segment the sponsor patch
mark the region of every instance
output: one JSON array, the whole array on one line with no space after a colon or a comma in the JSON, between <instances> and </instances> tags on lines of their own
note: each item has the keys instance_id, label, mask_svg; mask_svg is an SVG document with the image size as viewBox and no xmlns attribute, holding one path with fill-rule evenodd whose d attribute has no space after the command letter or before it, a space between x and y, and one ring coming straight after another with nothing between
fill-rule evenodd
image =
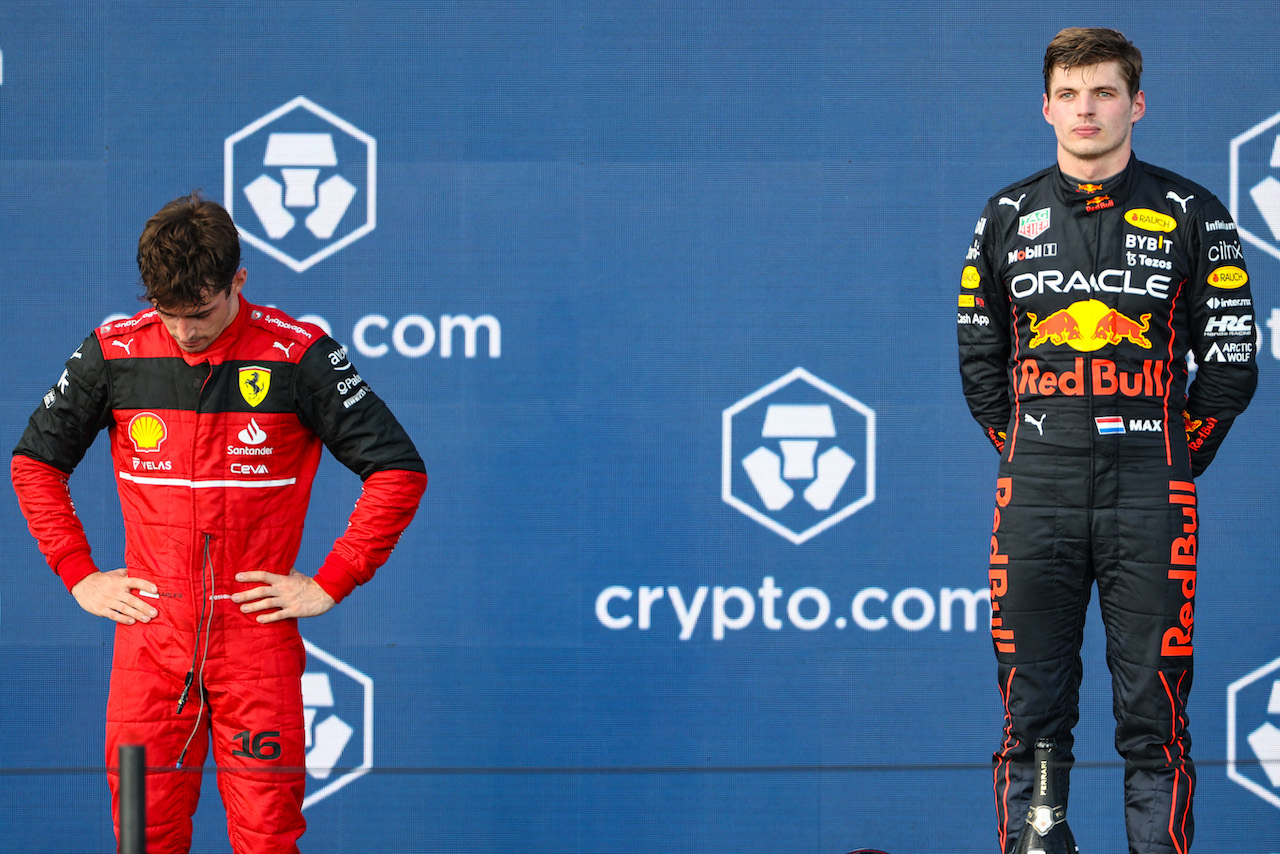
<instances>
[{"instance_id":1,"label":"sponsor patch","mask_svg":"<svg viewBox=\"0 0 1280 854\"><path fill-rule=\"evenodd\" d=\"M270 385L271 370L260 366L247 366L239 369L239 388L244 399L251 407L256 407L262 403L268 392Z\"/></svg>"},{"instance_id":2,"label":"sponsor patch","mask_svg":"<svg viewBox=\"0 0 1280 854\"><path fill-rule=\"evenodd\" d=\"M1019 222L1018 235L1028 239L1035 239L1050 228L1050 208L1043 208L1020 217Z\"/></svg>"},{"instance_id":3,"label":"sponsor patch","mask_svg":"<svg viewBox=\"0 0 1280 854\"><path fill-rule=\"evenodd\" d=\"M1236 289L1243 286L1248 280L1246 272L1240 267L1229 265L1215 268L1208 276L1208 283L1214 287L1222 289Z\"/></svg>"},{"instance_id":4,"label":"sponsor patch","mask_svg":"<svg viewBox=\"0 0 1280 854\"><path fill-rule=\"evenodd\" d=\"M1101 416L1095 417L1095 421L1099 434L1104 435L1124 434L1126 432L1122 416Z\"/></svg>"},{"instance_id":5,"label":"sponsor patch","mask_svg":"<svg viewBox=\"0 0 1280 854\"><path fill-rule=\"evenodd\" d=\"M1124 215L1125 221L1134 226L1148 231L1163 232L1171 232L1176 229L1177 223L1172 217L1146 208L1138 208L1127 211Z\"/></svg>"},{"instance_id":6,"label":"sponsor patch","mask_svg":"<svg viewBox=\"0 0 1280 854\"><path fill-rule=\"evenodd\" d=\"M135 415L129 422L127 433L137 452L151 453L157 452L167 437L167 426L161 417L151 412L145 412Z\"/></svg>"}]
</instances>

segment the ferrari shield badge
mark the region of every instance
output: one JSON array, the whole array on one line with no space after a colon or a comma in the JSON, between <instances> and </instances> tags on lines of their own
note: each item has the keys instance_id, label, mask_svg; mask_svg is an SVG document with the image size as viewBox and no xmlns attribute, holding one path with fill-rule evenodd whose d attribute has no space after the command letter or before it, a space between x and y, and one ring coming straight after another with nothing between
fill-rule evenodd
<instances>
[{"instance_id":1,"label":"ferrari shield badge","mask_svg":"<svg viewBox=\"0 0 1280 854\"><path fill-rule=\"evenodd\" d=\"M258 366L247 366L239 368L239 388L244 399L252 407L257 407L265 398L269 390L271 370Z\"/></svg>"}]
</instances>

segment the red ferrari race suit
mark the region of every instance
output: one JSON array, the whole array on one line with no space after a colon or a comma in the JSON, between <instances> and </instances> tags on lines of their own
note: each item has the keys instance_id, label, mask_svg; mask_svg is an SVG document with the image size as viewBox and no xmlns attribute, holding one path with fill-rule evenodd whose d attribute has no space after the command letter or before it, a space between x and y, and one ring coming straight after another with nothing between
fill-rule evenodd
<instances>
[{"instance_id":1,"label":"red ferrari race suit","mask_svg":"<svg viewBox=\"0 0 1280 854\"><path fill-rule=\"evenodd\" d=\"M238 315L207 350L189 355L178 348L154 309L99 328L72 354L59 380L37 408L13 454L12 477L22 510L45 558L69 589L97 569L66 483L99 431L106 428L125 523L127 574L155 582L159 595L144 599L160 612L149 624L117 625L107 716L106 765L114 768L121 743L146 747L148 849L152 854L188 851L210 731L232 846L236 852L293 852L304 829L305 734L300 682L306 655L295 619L261 624L230 601L231 595L260 585L235 581L235 573L250 569L288 575L298 554L310 492L323 446L364 481L346 532L342 533L314 579L339 602L384 563L415 512L426 483L425 467L406 432L352 366L344 349L317 327L238 298ZM112 772L113 814L118 816L118 780Z\"/></svg>"},{"instance_id":2,"label":"red ferrari race suit","mask_svg":"<svg viewBox=\"0 0 1280 854\"><path fill-rule=\"evenodd\" d=\"M1065 801L1078 706L1084 618L1094 582L1097 586L1114 694L1115 746L1125 760L1126 825L1131 853L1187 852L1193 833L1191 799L1195 781L1185 709L1192 678L1193 625L1199 521L1194 480L1213 458L1233 420L1249 403L1256 385L1254 309L1236 226L1222 204L1201 186L1132 158L1123 173L1101 183L1078 183L1053 166L992 196L977 224L959 288L958 333L962 385L972 414L1001 454L989 567L993 637L1005 714L1003 734L993 762L1001 851L1013 852L1030 804L1033 748L1038 737L1054 737L1063 769L1059 790ZM1188 389L1188 351L1199 367Z\"/></svg>"}]
</instances>

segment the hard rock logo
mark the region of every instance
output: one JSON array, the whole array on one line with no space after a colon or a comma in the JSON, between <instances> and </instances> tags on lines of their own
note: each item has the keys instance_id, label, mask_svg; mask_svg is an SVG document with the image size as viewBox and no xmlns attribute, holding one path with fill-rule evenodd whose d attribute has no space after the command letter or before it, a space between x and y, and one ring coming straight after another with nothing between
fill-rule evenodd
<instances>
[{"instance_id":1,"label":"hard rock logo","mask_svg":"<svg viewBox=\"0 0 1280 854\"><path fill-rule=\"evenodd\" d=\"M162 418L150 412L136 414L129 422L127 433L137 452L150 453L157 452L163 442L167 437L167 428Z\"/></svg>"},{"instance_id":2,"label":"hard rock logo","mask_svg":"<svg viewBox=\"0 0 1280 854\"><path fill-rule=\"evenodd\" d=\"M1145 333L1149 330L1150 313L1144 313L1135 321L1098 300L1079 301L1040 320L1035 313L1027 312L1033 336L1028 345L1032 350L1048 342L1058 346L1066 345L1079 352L1093 352L1109 344L1114 345L1126 340L1144 349L1150 349L1152 345Z\"/></svg>"}]
</instances>

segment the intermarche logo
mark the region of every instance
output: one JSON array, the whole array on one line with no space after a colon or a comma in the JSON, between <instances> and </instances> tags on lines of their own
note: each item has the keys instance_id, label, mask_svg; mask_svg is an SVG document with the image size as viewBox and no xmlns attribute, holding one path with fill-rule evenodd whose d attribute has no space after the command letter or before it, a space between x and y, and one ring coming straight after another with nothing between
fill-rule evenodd
<instances>
[{"instance_id":1,"label":"intermarche logo","mask_svg":"<svg viewBox=\"0 0 1280 854\"><path fill-rule=\"evenodd\" d=\"M1229 209L1238 227L1240 237L1280 260L1280 113L1276 113L1233 139L1230 145L1230 194Z\"/></svg>"},{"instance_id":2,"label":"intermarche logo","mask_svg":"<svg viewBox=\"0 0 1280 854\"><path fill-rule=\"evenodd\" d=\"M795 544L803 543L869 505L875 499L875 413L871 408L799 367L728 407L723 414L722 439L722 498L726 503Z\"/></svg>"},{"instance_id":3,"label":"intermarche logo","mask_svg":"<svg viewBox=\"0 0 1280 854\"><path fill-rule=\"evenodd\" d=\"M304 644L308 655L307 668L302 678L302 688L306 733L305 742L308 791L301 806L304 810L329 796L371 770L373 759L373 679L304 639Z\"/></svg>"},{"instance_id":4,"label":"intermarche logo","mask_svg":"<svg viewBox=\"0 0 1280 854\"><path fill-rule=\"evenodd\" d=\"M1280 657L1234 682L1228 687L1227 706L1227 770L1229 778L1280 809Z\"/></svg>"},{"instance_id":5,"label":"intermarche logo","mask_svg":"<svg viewBox=\"0 0 1280 854\"><path fill-rule=\"evenodd\" d=\"M372 231L376 225L376 142L373 137L304 97L297 97L227 137L224 147L224 203L245 241L300 273Z\"/></svg>"}]
</instances>

